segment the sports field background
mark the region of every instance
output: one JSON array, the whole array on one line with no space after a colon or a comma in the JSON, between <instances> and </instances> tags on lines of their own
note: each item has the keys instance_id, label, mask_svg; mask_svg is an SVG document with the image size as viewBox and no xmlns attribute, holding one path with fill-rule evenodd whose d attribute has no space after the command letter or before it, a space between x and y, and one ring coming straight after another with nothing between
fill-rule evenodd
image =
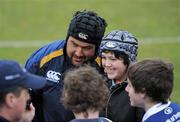
<instances>
[{"instance_id":1,"label":"sports field background","mask_svg":"<svg viewBox=\"0 0 180 122\"><path fill-rule=\"evenodd\" d=\"M106 31L106 35L110 31L116 29L120 29L127 30L135 35L139 40L139 46L138 61L144 58L159 57L173 62L175 69L175 77L174 90L172 96L172 100L180 103L180 43L180 0L0 0L0 59L12 59L17 61L24 65L26 59L30 56L32 52L40 47L45 44L53 41L59 39L65 39L69 22L72 16L75 11L84 9L96 11L99 15L106 19L108 26Z\"/></svg>"}]
</instances>

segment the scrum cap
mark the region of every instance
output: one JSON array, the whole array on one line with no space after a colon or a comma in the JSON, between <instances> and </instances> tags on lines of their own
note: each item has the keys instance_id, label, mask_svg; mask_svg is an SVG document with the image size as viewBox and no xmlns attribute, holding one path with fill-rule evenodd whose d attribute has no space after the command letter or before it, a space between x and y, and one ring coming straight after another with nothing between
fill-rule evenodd
<instances>
[{"instance_id":1,"label":"scrum cap","mask_svg":"<svg viewBox=\"0 0 180 122\"><path fill-rule=\"evenodd\" d=\"M129 61L132 62L136 61L138 45L138 41L132 34L127 31L119 30L115 30L113 31L112 31L105 36L102 40L100 47L100 52L104 51L105 50L120 52L122 52L126 54L127 56L128 54Z\"/></svg>"},{"instance_id":2,"label":"scrum cap","mask_svg":"<svg viewBox=\"0 0 180 122\"><path fill-rule=\"evenodd\" d=\"M77 39L88 43L95 44L97 46L99 46L102 39L104 35L105 29L107 25L104 19L98 16L97 15L97 14L91 11L87 11L85 10L81 12L80 11L76 12L71 21L69 27L68 32L68 36L71 36Z\"/></svg>"}]
</instances>

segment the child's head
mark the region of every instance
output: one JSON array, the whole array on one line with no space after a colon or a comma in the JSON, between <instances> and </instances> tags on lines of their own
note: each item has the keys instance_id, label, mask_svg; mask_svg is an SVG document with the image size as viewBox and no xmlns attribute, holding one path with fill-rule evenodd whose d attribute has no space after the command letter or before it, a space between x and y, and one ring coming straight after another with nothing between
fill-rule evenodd
<instances>
[{"instance_id":1,"label":"child's head","mask_svg":"<svg viewBox=\"0 0 180 122\"><path fill-rule=\"evenodd\" d=\"M100 111L105 105L109 91L105 83L105 79L103 79L103 78L96 69L89 66L84 66L77 68L70 71L65 75L64 84L63 95L62 99L65 106L66 107L71 110L76 114L83 113L86 118L88 117L88 111L97 112L95 111Z\"/></svg>"},{"instance_id":2,"label":"child's head","mask_svg":"<svg viewBox=\"0 0 180 122\"><path fill-rule=\"evenodd\" d=\"M122 82L126 79L126 75L127 69L130 63L135 62L136 60L138 45L137 39L130 33L126 31L118 30L114 30L105 36L102 41L100 47L100 54L102 61L102 65L104 69L104 71L107 75L109 79L113 79L118 82L116 83Z\"/></svg>"},{"instance_id":3,"label":"child's head","mask_svg":"<svg viewBox=\"0 0 180 122\"><path fill-rule=\"evenodd\" d=\"M127 31L119 30L116 30L112 31L105 36L102 41L100 47L100 54L101 56L102 52L109 51L111 51L115 53L115 56L119 57L119 56L123 55L123 57L125 57L124 55L127 55L129 61L127 63L129 66L129 63L134 62L136 61L138 45L138 41L132 34Z\"/></svg>"},{"instance_id":4,"label":"child's head","mask_svg":"<svg viewBox=\"0 0 180 122\"><path fill-rule=\"evenodd\" d=\"M166 103L168 100L170 96L173 89L173 66L172 64L159 59L146 59L141 61L140 61L131 65L130 66L128 70L128 81L129 83L126 89L129 93L130 98L134 96L136 94L143 94L148 97L153 102L159 102Z\"/></svg>"}]
</instances>

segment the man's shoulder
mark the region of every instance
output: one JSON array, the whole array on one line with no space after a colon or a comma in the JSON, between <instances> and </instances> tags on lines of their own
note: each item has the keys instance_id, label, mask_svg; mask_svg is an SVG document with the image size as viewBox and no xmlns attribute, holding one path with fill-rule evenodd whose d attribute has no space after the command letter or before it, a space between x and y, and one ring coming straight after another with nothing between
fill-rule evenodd
<instances>
[{"instance_id":1,"label":"man's shoulder","mask_svg":"<svg viewBox=\"0 0 180 122\"><path fill-rule=\"evenodd\" d=\"M55 41L46 45L42 47L38 50L37 49L36 54L40 54L44 56L45 56L56 51L63 49L65 45L65 41L63 40L58 40L56 41Z\"/></svg>"},{"instance_id":2,"label":"man's shoulder","mask_svg":"<svg viewBox=\"0 0 180 122\"><path fill-rule=\"evenodd\" d=\"M48 59L49 61L50 59L58 56L63 55L63 49L65 45L66 41L65 43L65 40L59 40L55 41L44 46L37 50L30 56L25 65L25 66L28 70L28 67L32 66L32 64L40 63L41 61L42 65L45 61L46 63Z\"/></svg>"}]
</instances>

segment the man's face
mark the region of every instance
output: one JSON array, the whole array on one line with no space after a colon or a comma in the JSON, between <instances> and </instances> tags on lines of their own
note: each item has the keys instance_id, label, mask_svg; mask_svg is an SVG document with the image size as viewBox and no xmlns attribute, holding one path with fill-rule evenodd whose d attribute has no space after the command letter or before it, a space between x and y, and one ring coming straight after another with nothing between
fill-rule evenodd
<instances>
[{"instance_id":1,"label":"man's face","mask_svg":"<svg viewBox=\"0 0 180 122\"><path fill-rule=\"evenodd\" d=\"M12 112L12 118L10 118L14 121L20 121L18 120L22 119L23 116L25 111L26 111L26 106L27 100L31 99L30 98L28 90L24 88L22 88L19 95L15 95L14 93L8 93L7 98L9 102L7 102L8 104L11 108Z\"/></svg>"},{"instance_id":2,"label":"man's face","mask_svg":"<svg viewBox=\"0 0 180 122\"><path fill-rule=\"evenodd\" d=\"M92 58L93 56L94 58L95 52L95 45L93 44L83 42L76 39L71 36L70 36L67 41L67 49L66 49L68 57L70 58L73 65L76 66L80 66L85 61Z\"/></svg>"}]
</instances>

